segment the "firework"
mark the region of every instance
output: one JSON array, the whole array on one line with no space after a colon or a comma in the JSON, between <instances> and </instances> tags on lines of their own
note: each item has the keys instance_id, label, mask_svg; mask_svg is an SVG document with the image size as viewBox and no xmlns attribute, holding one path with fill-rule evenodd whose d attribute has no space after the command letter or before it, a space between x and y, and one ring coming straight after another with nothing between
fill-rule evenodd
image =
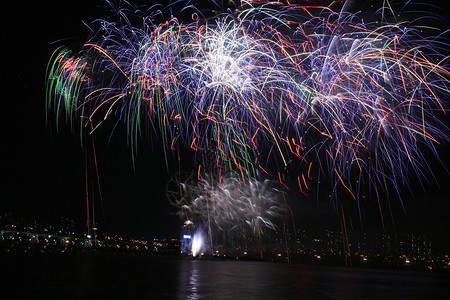
<instances>
[{"instance_id":1,"label":"firework","mask_svg":"<svg viewBox=\"0 0 450 300\"><path fill-rule=\"evenodd\" d=\"M200 254L203 247L203 237L200 231L197 231L194 235L192 239L192 247L191 252L192 250L192 256L195 257L199 255Z\"/></svg>"},{"instance_id":2,"label":"firework","mask_svg":"<svg viewBox=\"0 0 450 300\"><path fill-rule=\"evenodd\" d=\"M182 189L182 197L171 203L177 207L182 218L187 220L197 228L206 228L216 236L223 236L225 241L231 236L241 236L246 233L250 236L259 237L267 230L275 231L277 227L277 221L284 217L287 209L283 199L283 191L279 186L281 185L275 181L266 180L261 182L254 179L245 184L238 176L231 173L221 177L221 183L217 182L218 178L210 176L198 182L188 181L181 183Z\"/></svg>"},{"instance_id":3,"label":"firework","mask_svg":"<svg viewBox=\"0 0 450 300\"><path fill-rule=\"evenodd\" d=\"M373 16L374 22L364 22L361 17L342 8L273 4L256 4L245 2L233 13L227 12L210 19L193 18L192 23L182 24L175 17L159 24L152 23L157 14L142 16L139 26L132 26L124 10L117 11L117 21L101 20L94 24L99 28L76 55L61 47L52 58L47 73L47 107L56 111L57 118L67 120L72 124L81 119L82 129L87 128L92 133L107 117L125 121L132 147L145 128L158 136L167 152L175 151L177 144L195 150L204 167L219 173L233 172L239 175L243 185L252 185L264 173L275 176L283 185L284 170L296 167L299 189L306 194L308 183L312 179L311 166L330 179L333 197L337 199L340 194L357 199L363 181L378 190L386 190L392 185L398 192L400 184L407 184L410 172L420 177L430 169L423 151L429 149L437 157L436 144L449 141L449 131L442 120L448 111L443 97L448 93L450 74L445 65L445 57L436 45L447 46L436 37L424 37L418 29L397 23L389 23L384 16L386 8ZM251 216L246 219L257 233L272 224L259 211L242 207ZM231 199L249 199L248 195L231 196L231 189L220 190L226 179L218 178L221 185L208 188L224 194L225 204L215 209L231 208ZM229 210L216 225L220 228L239 225L237 210ZM186 209L198 213L194 201ZM260 208L265 207L263 196ZM237 181L234 176L226 180Z\"/></svg>"}]
</instances>

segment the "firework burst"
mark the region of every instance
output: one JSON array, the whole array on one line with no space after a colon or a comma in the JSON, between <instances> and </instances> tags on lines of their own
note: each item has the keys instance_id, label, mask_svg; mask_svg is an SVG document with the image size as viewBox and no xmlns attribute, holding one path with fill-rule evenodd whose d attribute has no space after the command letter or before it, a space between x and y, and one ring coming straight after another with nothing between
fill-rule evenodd
<instances>
[{"instance_id":1,"label":"firework burst","mask_svg":"<svg viewBox=\"0 0 450 300\"><path fill-rule=\"evenodd\" d=\"M282 185L285 170L295 165L299 189L305 193L312 178L311 167L318 165L318 174L329 178L334 199L341 195L359 199L361 181L382 190L407 184L410 172L419 177L430 170L423 151L429 149L436 156L435 144L449 141L449 131L442 120L448 111L445 100L450 82L449 69L444 65L446 56L435 45L441 43L438 37L424 37L418 29L402 24L386 22L385 7L372 17L375 22L364 22L359 15L348 12L345 5L339 10L333 10L333 6L322 7L244 2L234 13L228 12L209 19L193 18L191 23L183 24L173 17L158 25L151 22L158 13L141 16L142 24L134 28L124 10L117 10L117 21L99 20L96 24L99 29L76 55L65 48L58 49L52 58L47 71L47 107L56 111L57 119L65 119L72 124L81 119L82 127L92 132L111 116L126 123L133 148L144 127L158 136L167 152L175 151L177 144L195 150L203 166L219 174L229 172L237 173L245 186L262 174L277 177Z\"/></svg>"}]
</instances>

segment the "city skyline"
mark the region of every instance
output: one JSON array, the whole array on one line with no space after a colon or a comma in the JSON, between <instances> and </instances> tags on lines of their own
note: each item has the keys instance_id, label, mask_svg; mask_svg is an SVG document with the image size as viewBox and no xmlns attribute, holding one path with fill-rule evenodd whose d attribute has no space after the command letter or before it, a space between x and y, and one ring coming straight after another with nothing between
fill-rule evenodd
<instances>
[{"instance_id":1,"label":"city skyline","mask_svg":"<svg viewBox=\"0 0 450 300\"><path fill-rule=\"evenodd\" d=\"M37 218L28 218L10 213L0 215L0 253L8 254L29 254L72 255L94 253L137 253L153 255L174 255L195 258L245 260L258 260L290 263L392 268L424 270L450 270L449 244L445 245L422 233L405 233L367 232L359 230L350 230L344 235L340 230L330 229L322 229L310 230L302 228L291 228L282 232L270 232L259 242L246 239L242 240L216 242L210 250L207 245L202 245L197 254L191 250L193 236L185 232L182 236L148 239L114 233L105 233L101 231L94 231L94 236L86 235L86 229L73 219L64 217L53 223Z\"/></svg>"}]
</instances>

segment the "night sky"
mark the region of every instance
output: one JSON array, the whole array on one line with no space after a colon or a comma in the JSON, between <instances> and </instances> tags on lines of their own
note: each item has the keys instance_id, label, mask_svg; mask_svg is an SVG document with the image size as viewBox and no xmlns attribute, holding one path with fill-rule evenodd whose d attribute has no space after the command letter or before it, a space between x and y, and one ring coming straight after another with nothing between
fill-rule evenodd
<instances>
[{"instance_id":1,"label":"night sky","mask_svg":"<svg viewBox=\"0 0 450 300\"><path fill-rule=\"evenodd\" d=\"M30 216L53 218L64 216L72 217L83 223L86 214L84 153L78 136L63 125L57 133L54 122L46 122L44 103L45 93L45 69L52 52L60 45L74 46L82 44L88 33L82 21L88 24L96 18L101 18L106 14L105 4L94 1L74 1L73 5L50 1L44 1L38 4L20 4L4 12L8 16L3 43L7 56L3 57L5 64L3 71L7 78L3 96L2 165L5 177L2 181L2 197L0 212L9 211ZM133 169L131 151L127 144L124 126L119 126L112 135L109 128L102 129L95 137L95 142L103 201L103 210L97 194L95 212L100 231L102 226L110 233L125 233L148 238L177 237L180 222L165 198L165 184L176 171L176 159L172 160L168 171L165 166L163 153L157 139L142 138ZM450 224L449 210L450 177L447 171L434 158L430 161L440 186L430 177L430 183L424 182L424 191L417 180L411 179L411 193L406 188L402 196L407 214L405 214L397 198L392 200L396 230L428 232L448 239ZM316 227L336 226L338 222L327 199L305 198L292 191L290 202L296 216L297 226ZM368 227L380 229L379 215L373 203L368 203L363 222ZM450 167L450 145L439 146L443 165ZM192 163L193 157L188 154L183 163L186 168ZM355 213L354 220L355 226L359 226L359 218ZM91 169L90 180L96 180Z\"/></svg>"}]
</instances>

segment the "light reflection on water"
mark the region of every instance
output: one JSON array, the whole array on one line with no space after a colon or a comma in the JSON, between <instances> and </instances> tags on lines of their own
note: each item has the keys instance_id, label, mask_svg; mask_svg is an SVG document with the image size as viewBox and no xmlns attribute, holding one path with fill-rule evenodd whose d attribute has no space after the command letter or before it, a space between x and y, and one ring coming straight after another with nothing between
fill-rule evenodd
<instances>
[{"instance_id":1,"label":"light reflection on water","mask_svg":"<svg viewBox=\"0 0 450 300\"><path fill-rule=\"evenodd\" d=\"M0 257L3 275L7 274L2 295L6 295L6 299L22 296L33 297L37 295L44 298L64 295L68 298L76 298L171 299L334 299L445 299L449 291L450 273L444 273L334 267L297 265L277 263L224 260L193 260L176 257L161 257L122 255L92 255L90 256L12 256Z\"/></svg>"},{"instance_id":2,"label":"light reflection on water","mask_svg":"<svg viewBox=\"0 0 450 300\"><path fill-rule=\"evenodd\" d=\"M186 292L187 299L194 300L200 299L200 296L198 292L199 278L198 265L195 261L191 261L187 263L183 263L182 266L186 266L189 270L189 274L184 274L186 273L180 271L179 273L180 281L182 282L186 280L187 279L189 280L189 284L186 290L184 291L180 289L178 289L179 293L179 298L181 298ZM183 277L186 276L187 275L187 277Z\"/></svg>"}]
</instances>

